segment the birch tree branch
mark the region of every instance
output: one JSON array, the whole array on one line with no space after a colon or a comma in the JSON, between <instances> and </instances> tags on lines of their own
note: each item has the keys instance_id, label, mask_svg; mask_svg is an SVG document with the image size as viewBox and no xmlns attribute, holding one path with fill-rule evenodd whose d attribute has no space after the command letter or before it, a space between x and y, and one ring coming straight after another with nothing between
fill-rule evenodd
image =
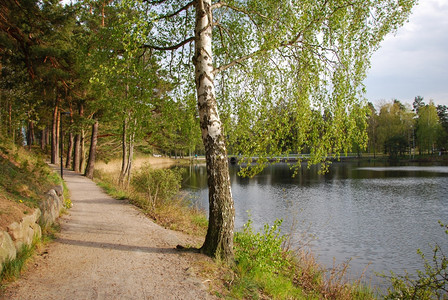
<instances>
[{"instance_id":1,"label":"birch tree branch","mask_svg":"<svg viewBox=\"0 0 448 300\"><path fill-rule=\"evenodd\" d=\"M241 58L236 59L229 63L225 65L223 65L213 70L213 74L215 75L220 72L225 70L237 64L247 60L260 54L264 53L268 51L267 49L262 49L258 50L245 56L239 57Z\"/></svg>"},{"instance_id":2,"label":"birch tree branch","mask_svg":"<svg viewBox=\"0 0 448 300\"><path fill-rule=\"evenodd\" d=\"M159 17L154 20L167 19L177 15L183 11L186 10L194 4L194 1L191 1L184 6L180 8L176 11L172 13L165 15Z\"/></svg>"},{"instance_id":3,"label":"birch tree branch","mask_svg":"<svg viewBox=\"0 0 448 300\"><path fill-rule=\"evenodd\" d=\"M169 46L163 47L164 46L147 45L143 45L142 48L147 48L155 50L166 51L176 50L189 43L195 40L195 37L190 37L186 39L177 44Z\"/></svg>"}]
</instances>

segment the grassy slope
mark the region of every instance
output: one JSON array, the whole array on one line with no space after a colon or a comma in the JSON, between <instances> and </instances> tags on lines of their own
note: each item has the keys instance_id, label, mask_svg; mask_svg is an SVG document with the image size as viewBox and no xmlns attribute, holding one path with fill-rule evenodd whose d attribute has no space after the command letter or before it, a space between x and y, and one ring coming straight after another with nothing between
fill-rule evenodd
<instances>
[{"instance_id":1,"label":"grassy slope","mask_svg":"<svg viewBox=\"0 0 448 300\"><path fill-rule=\"evenodd\" d=\"M45 193L53 186L60 182L58 176L52 172L43 160L43 158L22 148L0 141L0 230L4 230L6 226L15 221L20 221L23 216L31 212L33 208L37 207L39 202L43 199Z\"/></svg>"}]
</instances>

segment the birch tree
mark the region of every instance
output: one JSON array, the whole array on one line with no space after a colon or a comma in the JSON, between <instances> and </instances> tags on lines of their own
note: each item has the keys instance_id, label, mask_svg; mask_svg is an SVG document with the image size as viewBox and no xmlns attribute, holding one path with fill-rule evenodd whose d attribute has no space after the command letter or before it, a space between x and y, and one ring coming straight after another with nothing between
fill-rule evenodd
<instances>
[{"instance_id":1,"label":"birch tree","mask_svg":"<svg viewBox=\"0 0 448 300\"><path fill-rule=\"evenodd\" d=\"M436 107L432 101L428 105L420 106L418 110L417 128L416 133L419 149L421 153L426 150L428 154L434 154L435 145L439 135L442 133L442 129Z\"/></svg>"},{"instance_id":2,"label":"birch tree","mask_svg":"<svg viewBox=\"0 0 448 300\"><path fill-rule=\"evenodd\" d=\"M148 0L140 2L134 1L134 5L142 5L153 28L150 42L144 46L162 57L166 67L179 85L179 96L183 85L187 86L188 79L194 77L202 138L205 149L209 192L209 227L201 252L231 262L233 254L234 207L231 194L227 160L226 137L233 150L247 155L249 163L251 156L256 154L259 158L255 172L269 163L267 158L283 152L302 152L305 148L311 151L310 163L322 162L329 155L338 156L354 140L360 145L365 144L366 134L356 129L360 115L365 116L363 80L373 51L377 49L386 34L396 29L407 20L415 0L266 0L262 1L248 0L215 1L211 0L177 1L171 0ZM286 149L283 140L293 140Z\"/></svg>"}]
</instances>

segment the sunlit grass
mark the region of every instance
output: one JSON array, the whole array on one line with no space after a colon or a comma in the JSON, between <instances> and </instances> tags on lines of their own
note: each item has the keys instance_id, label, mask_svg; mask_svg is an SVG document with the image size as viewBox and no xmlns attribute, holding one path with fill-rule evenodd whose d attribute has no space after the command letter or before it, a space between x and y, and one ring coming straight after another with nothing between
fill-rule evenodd
<instances>
[{"instance_id":1,"label":"sunlit grass","mask_svg":"<svg viewBox=\"0 0 448 300\"><path fill-rule=\"evenodd\" d=\"M27 264L36 252L38 252L48 243L56 239L57 237L57 233L60 232L60 225L57 223L53 223L52 225L47 227L43 229L42 235L39 239L36 235L33 239L32 244L28 245L24 244L18 252L16 258L12 260L7 258L3 264L3 268L0 274L0 283L4 284L4 283L12 281L20 277L23 272L26 268Z\"/></svg>"},{"instance_id":2,"label":"sunlit grass","mask_svg":"<svg viewBox=\"0 0 448 300\"><path fill-rule=\"evenodd\" d=\"M159 168L168 168L176 164L177 164L176 160L169 158L162 157L142 156L138 156L132 161L133 167L133 171L139 170L141 168L146 164L150 164L152 168L156 169ZM121 169L122 160L120 158L116 158L108 161L109 162L100 161L96 163L95 168L97 170L104 174L114 175L117 180Z\"/></svg>"},{"instance_id":3,"label":"sunlit grass","mask_svg":"<svg viewBox=\"0 0 448 300\"><path fill-rule=\"evenodd\" d=\"M280 235L280 220L271 226L265 225L264 232L254 232L250 220L242 232L235 233L235 252L236 264L234 268L234 278L229 285L229 298L246 299L250 298L269 299L374 299L373 293L370 288L363 286L359 281L349 282L347 278L348 263L335 266L329 270L325 270L322 266L317 263L312 253L303 249L292 251L283 248L288 237Z\"/></svg>"}]
</instances>

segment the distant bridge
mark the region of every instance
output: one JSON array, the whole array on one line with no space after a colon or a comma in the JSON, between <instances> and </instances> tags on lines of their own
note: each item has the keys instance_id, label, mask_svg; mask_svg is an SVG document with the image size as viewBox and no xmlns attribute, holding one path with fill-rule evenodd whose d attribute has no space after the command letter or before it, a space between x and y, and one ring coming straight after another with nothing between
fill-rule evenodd
<instances>
[{"instance_id":1,"label":"distant bridge","mask_svg":"<svg viewBox=\"0 0 448 300\"><path fill-rule=\"evenodd\" d=\"M293 155L285 156L270 157L266 159L269 162L279 162L294 163L299 161L297 160L301 160L305 161L309 159L310 155L308 154L303 154L297 155L291 154ZM235 164L239 162L239 161L243 159L243 156L241 156L229 155L229 161L231 164ZM350 159L357 158L358 156L354 154L350 155L350 154L346 156L340 156L340 160L346 159ZM250 160L255 163L258 161L259 157L255 156L256 157L251 157ZM331 156L327 159L333 160L336 158Z\"/></svg>"}]
</instances>

